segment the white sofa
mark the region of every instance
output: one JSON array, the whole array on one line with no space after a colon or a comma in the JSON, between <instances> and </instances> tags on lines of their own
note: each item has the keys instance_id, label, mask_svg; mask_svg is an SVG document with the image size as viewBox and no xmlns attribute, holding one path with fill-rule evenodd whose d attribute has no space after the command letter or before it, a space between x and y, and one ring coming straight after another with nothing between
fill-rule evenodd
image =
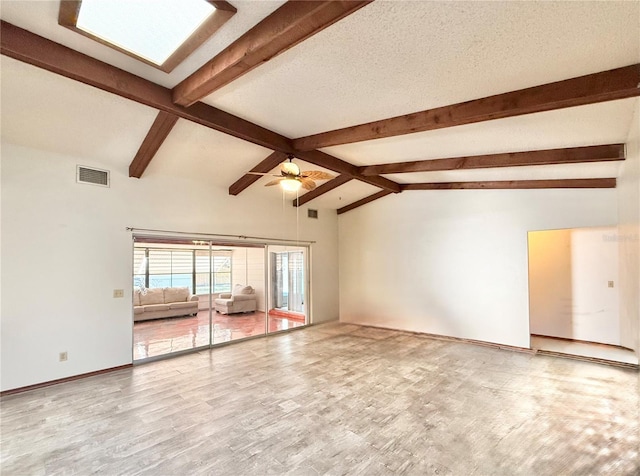
<instances>
[{"instance_id":1,"label":"white sofa","mask_svg":"<svg viewBox=\"0 0 640 476\"><path fill-rule=\"evenodd\" d=\"M250 286L244 286L236 283L232 293L222 293L214 301L216 313L229 314L255 311L257 306L255 290Z\"/></svg>"},{"instance_id":2,"label":"white sofa","mask_svg":"<svg viewBox=\"0 0 640 476\"><path fill-rule=\"evenodd\" d=\"M185 287L165 288L161 288L135 289L133 298L134 304L134 321L142 321L146 320L198 314L198 297L190 294L189 288Z\"/></svg>"}]
</instances>

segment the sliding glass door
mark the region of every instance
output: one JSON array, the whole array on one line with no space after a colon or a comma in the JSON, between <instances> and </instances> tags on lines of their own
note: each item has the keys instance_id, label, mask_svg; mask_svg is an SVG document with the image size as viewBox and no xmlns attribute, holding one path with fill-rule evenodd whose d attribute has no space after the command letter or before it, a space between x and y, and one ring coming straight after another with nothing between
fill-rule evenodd
<instances>
[{"instance_id":1,"label":"sliding glass door","mask_svg":"<svg viewBox=\"0 0 640 476\"><path fill-rule=\"evenodd\" d=\"M134 236L133 259L133 361L139 361L206 348L218 344L264 335L270 332L282 331L305 325L308 321L309 298L308 247L258 244L242 244L174 238Z\"/></svg>"},{"instance_id":2,"label":"sliding glass door","mask_svg":"<svg viewBox=\"0 0 640 476\"><path fill-rule=\"evenodd\" d=\"M212 325L212 344L217 344L262 335L266 333L265 312L265 294L266 296L264 245L240 246L228 246L229 253L228 262L214 261L213 273L220 273L223 265L230 268L229 283L228 288L214 288L214 295Z\"/></svg>"},{"instance_id":3,"label":"sliding glass door","mask_svg":"<svg viewBox=\"0 0 640 476\"><path fill-rule=\"evenodd\" d=\"M269 283L270 295L268 315L268 331L273 332L301 326L307 324L308 308L308 274L307 270L308 248L304 247L295 247L270 245L268 249L269 261Z\"/></svg>"},{"instance_id":4,"label":"sliding glass door","mask_svg":"<svg viewBox=\"0 0 640 476\"><path fill-rule=\"evenodd\" d=\"M214 294L215 275L210 264L215 259L216 253L209 242L196 242L189 240L136 238L134 242L133 259L133 360L139 360L206 347L211 343L210 333L211 305Z\"/></svg>"}]
</instances>

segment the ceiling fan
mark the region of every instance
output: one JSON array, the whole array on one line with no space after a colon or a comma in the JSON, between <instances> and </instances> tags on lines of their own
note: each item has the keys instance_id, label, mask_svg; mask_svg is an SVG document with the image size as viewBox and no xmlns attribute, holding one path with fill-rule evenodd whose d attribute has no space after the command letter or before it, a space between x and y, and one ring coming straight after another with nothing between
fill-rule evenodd
<instances>
[{"instance_id":1,"label":"ceiling fan","mask_svg":"<svg viewBox=\"0 0 640 476\"><path fill-rule=\"evenodd\" d=\"M272 175L278 178L267 183L265 186L272 186L280 184L285 191L298 191L301 187L310 191L316 188L315 180L326 180L334 178L334 176L326 172L314 170L301 172L297 164L293 163L294 156L289 154L286 161L280 164L280 175ZM249 172L249 174L256 175L270 175L261 173Z\"/></svg>"}]
</instances>

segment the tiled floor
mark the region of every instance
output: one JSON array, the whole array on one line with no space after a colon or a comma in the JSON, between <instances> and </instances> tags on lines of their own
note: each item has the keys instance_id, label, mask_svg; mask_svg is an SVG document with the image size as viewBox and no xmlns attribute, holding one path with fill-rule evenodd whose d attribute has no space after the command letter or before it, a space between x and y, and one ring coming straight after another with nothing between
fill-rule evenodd
<instances>
[{"instance_id":1,"label":"tiled floor","mask_svg":"<svg viewBox=\"0 0 640 476\"><path fill-rule=\"evenodd\" d=\"M209 310L202 310L195 316L178 317L137 322L134 325L134 341L133 345L134 353L134 360L163 355L178 351L209 345ZM213 344L220 343L265 334L265 312L259 312L225 315L213 312L212 316L213 320ZM268 321L269 332L289 329L304 325L303 321L284 318L270 315Z\"/></svg>"},{"instance_id":2,"label":"tiled floor","mask_svg":"<svg viewBox=\"0 0 640 476\"><path fill-rule=\"evenodd\" d=\"M399 474L418 475L637 475L640 470L640 375L637 371L596 364L433 339L415 334L331 323L195 353L2 398L0 408L0 453L2 475L84 474L129 475L365 475L369 476Z\"/></svg>"},{"instance_id":3,"label":"tiled floor","mask_svg":"<svg viewBox=\"0 0 640 476\"><path fill-rule=\"evenodd\" d=\"M590 343L538 336L531 336L531 348L539 350L543 350L565 354L589 357L617 362L633 364L638 365L638 357L633 351L614 346L601 344Z\"/></svg>"}]
</instances>

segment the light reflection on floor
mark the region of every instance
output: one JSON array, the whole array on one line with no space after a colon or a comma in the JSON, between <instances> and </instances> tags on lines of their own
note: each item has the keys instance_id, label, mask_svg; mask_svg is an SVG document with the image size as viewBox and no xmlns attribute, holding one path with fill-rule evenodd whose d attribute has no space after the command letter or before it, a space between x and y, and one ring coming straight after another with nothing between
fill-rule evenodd
<instances>
[{"instance_id":1,"label":"light reflection on floor","mask_svg":"<svg viewBox=\"0 0 640 476\"><path fill-rule=\"evenodd\" d=\"M136 322L134 326L133 359L136 360L209 345L209 310L204 310L199 312L197 316L187 316ZM213 343L227 342L252 336L265 334L265 312L256 312L243 314L225 315L213 312ZM302 326L303 322L275 316L269 316L268 322L269 332L289 329Z\"/></svg>"}]
</instances>

